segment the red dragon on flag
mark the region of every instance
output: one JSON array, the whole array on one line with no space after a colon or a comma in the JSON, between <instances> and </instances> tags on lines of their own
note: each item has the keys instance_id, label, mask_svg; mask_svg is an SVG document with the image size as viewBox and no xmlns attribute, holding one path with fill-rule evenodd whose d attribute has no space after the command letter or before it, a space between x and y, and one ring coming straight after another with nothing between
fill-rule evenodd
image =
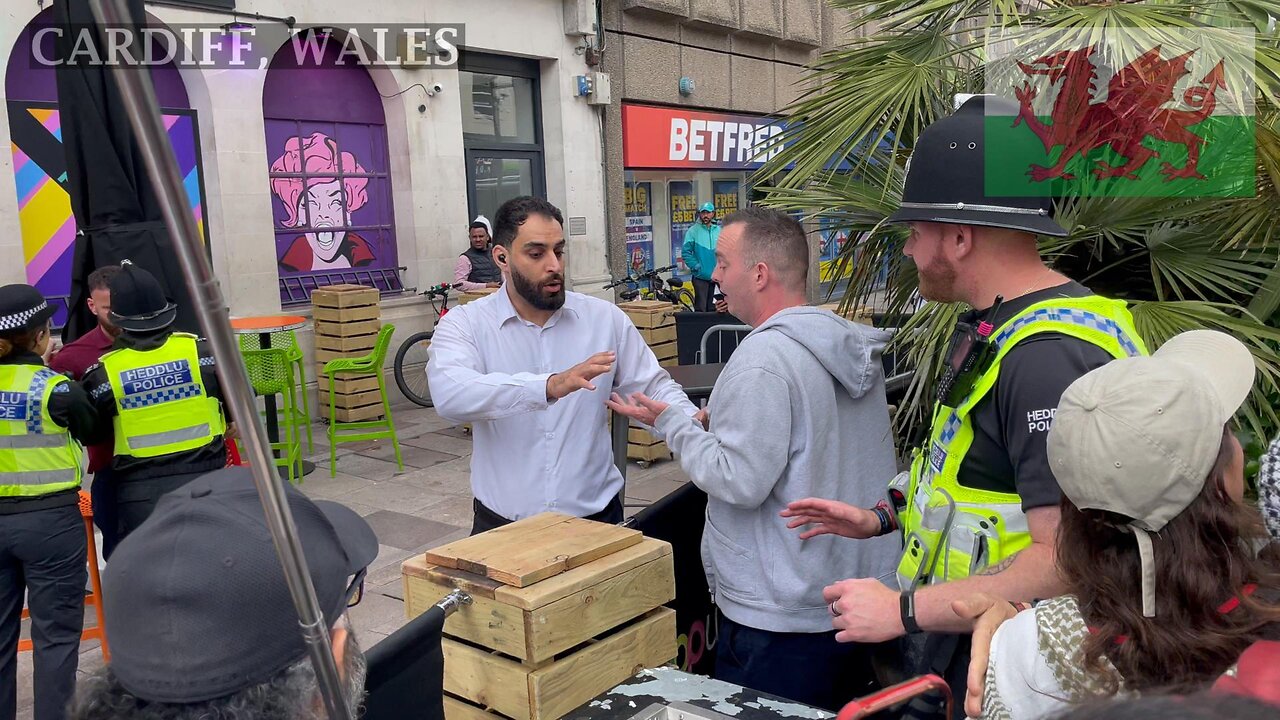
<instances>
[{"instance_id":1,"label":"red dragon on flag","mask_svg":"<svg viewBox=\"0 0 1280 720\"><path fill-rule=\"evenodd\" d=\"M1179 80L1190 73L1187 67L1195 50L1167 59L1161 57L1161 45L1156 45L1117 71L1109 81L1105 100L1092 102L1092 87L1098 77L1092 58L1096 46L1059 51L1016 66L1028 77L1046 76L1051 86L1062 81L1047 123L1034 113L1032 102L1039 92L1028 80L1014 93L1020 106L1012 127L1024 123L1039 138L1047 154L1059 146L1063 149L1052 167L1031 164L1027 174L1036 182L1054 179L1072 180L1076 177L1065 169L1075 156L1086 157L1092 150L1108 146L1124 160L1116 165L1098 159L1092 172L1098 179L1113 178L1138 179L1137 172L1160 153L1142 143L1147 138L1184 145L1188 156L1182 168L1163 161L1160 170L1166 182L1182 178L1206 179L1197 167L1206 138L1190 129L1212 116L1217 105L1217 91L1227 88L1222 60L1208 74L1181 94L1187 109L1168 109Z\"/></svg>"}]
</instances>

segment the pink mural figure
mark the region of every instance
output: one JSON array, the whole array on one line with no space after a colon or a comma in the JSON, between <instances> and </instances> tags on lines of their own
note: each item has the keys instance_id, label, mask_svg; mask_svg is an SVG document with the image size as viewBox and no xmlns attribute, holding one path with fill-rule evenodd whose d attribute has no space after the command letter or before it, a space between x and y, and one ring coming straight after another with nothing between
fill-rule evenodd
<instances>
[{"instance_id":1,"label":"pink mural figure","mask_svg":"<svg viewBox=\"0 0 1280 720\"><path fill-rule=\"evenodd\" d=\"M274 160L270 168L272 173L306 173L306 188L302 178L275 177L271 180L272 192L283 204L286 215L280 226L288 228L307 228L305 232L293 240L279 259L280 269L293 272L369 266L375 259L371 244L356 233L341 229L350 225L351 214L368 202L368 178L345 176L339 180L337 173L366 173L352 153L340 151L335 140L318 131L306 137L294 136L286 141L283 154Z\"/></svg>"}]
</instances>

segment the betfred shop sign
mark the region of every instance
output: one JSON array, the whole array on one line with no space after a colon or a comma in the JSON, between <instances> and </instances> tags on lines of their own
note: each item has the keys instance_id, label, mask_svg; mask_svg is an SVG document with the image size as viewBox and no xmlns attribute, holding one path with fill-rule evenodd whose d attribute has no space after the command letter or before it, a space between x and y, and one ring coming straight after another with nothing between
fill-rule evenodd
<instances>
[{"instance_id":1,"label":"betfred shop sign","mask_svg":"<svg viewBox=\"0 0 1280 720\"><path fill-rule=\"evenodd\" d=\"M680 168L738 170L755 169L782 150L782 143L774 139L783 132L780 123L771 118L684 109L624 104L622 110L624 167L638 169L663 169Z\"/></svg>"}]
</instances>

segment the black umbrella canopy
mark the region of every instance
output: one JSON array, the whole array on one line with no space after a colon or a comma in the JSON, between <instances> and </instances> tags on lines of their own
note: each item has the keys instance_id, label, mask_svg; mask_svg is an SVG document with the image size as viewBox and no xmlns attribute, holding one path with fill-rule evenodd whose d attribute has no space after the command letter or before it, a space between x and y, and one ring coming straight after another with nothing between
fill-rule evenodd
<instances>
[{"instance_id":1,"label":"black umbrella canopy","mask_svg":"<svg viewBox=\"0 0 1280 720\"><path fill-rule=\"evenodd\" d=\"M62 339L70 342L92 329L97 322L84 305L88 295L87 276L95 269L127 259L154 274L179 309L174 328L193 333L200 331L190 294L180 274L180 266L145 167L110 67L86 62L66 62L78 38L89 32L101 58L102 36L89 29L97 26L87 0L54 0L55 23L63 29L55 48L59 61L56 77L67 173L67 187L78 230L72 267L70 311ZM146 18L142 0L126 0L134 25L143 26ZM87 58L91 54L80 52L76 58Z\"/></svg>"}]
</instances>

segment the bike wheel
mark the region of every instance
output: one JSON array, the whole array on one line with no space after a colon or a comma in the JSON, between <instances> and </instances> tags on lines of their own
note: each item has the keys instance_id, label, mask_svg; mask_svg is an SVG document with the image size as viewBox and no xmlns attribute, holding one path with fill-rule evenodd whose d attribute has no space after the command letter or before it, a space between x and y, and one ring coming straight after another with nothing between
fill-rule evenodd
<instances>
[{"instance_id":1,"label":"bike wheel","mask_svg":"<svg viewBox=\"0 0 1280 720\"><path fill-rule=\"evenodd\" d=\"M412 335L401 344L396 354L393 367L396 384L407 399L424 407L433 407L426 372L428 349L432 335L431 330Z\"/></svg>"}]
</instances>

